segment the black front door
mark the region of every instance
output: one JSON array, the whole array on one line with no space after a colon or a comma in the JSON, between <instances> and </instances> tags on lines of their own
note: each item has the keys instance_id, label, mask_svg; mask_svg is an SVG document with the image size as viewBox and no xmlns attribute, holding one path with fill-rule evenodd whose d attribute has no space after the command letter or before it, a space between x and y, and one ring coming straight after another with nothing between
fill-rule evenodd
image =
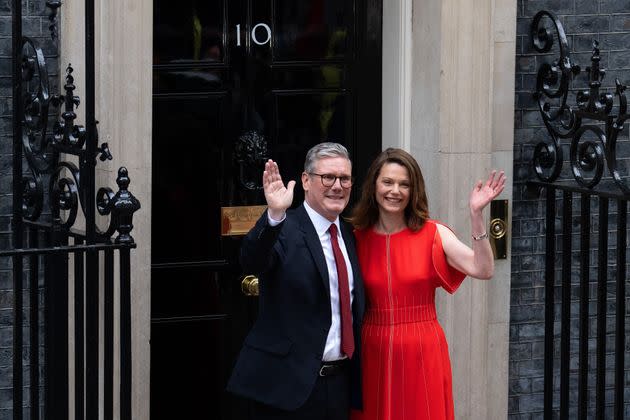
<instances>
[{"instance_id":1,"label":"black front door","mask_svg":"<svg viewBox=\"0 0 630 420\"><path fill-rule=\"evenodd\" d=\"M247 215L251 206L266 204L260 186L263 163L267 157L278 161L283 177L298 181L294 206L304 200L299 181L307 149L326 139L340 142L349 149L359 181L381 146L381 0L155 0L154 5L154 59L152 229L151 413L153 419L247 419L248 404L226 393L224 388L244 336L256 316L256 298L243 295L239 279L244 275L238 263L240 221L229 219L235 215Z\"/></svg>"}]
</instances>

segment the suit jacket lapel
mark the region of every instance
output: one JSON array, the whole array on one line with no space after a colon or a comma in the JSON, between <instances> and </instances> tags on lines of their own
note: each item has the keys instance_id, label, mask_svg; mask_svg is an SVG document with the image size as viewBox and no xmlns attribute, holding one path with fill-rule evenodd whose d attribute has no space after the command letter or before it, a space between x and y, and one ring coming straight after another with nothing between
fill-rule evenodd
<instances>
[{"instance_id":1,"label":"suit jacket lapel","mask_svg":"<svg viewBox=\"0 0 630 420\"><path fill-rule=\"evenodd\" d=\"M303 232L305 241L313 258L313 260L317 268L320 273L323 284L328 294L330 294L330 286L327 266L321 243L316 230L305 209L303 204L295 210L299 220L299 225Z\"/></svg>"}]
</instances>

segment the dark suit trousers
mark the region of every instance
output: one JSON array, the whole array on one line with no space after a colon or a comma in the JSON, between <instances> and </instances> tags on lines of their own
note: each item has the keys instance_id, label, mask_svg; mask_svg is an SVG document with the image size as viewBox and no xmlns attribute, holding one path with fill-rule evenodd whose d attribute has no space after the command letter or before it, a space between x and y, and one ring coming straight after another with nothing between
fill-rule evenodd
<instances>
[{"instance_id":1,"label":"dark suit trousers","mask_svg":"<svg viewBox=\"0 0 630 420\"><path fill-rule=\"evenodd\" d=\"M342 374L323 377L318 377L313 390L311 394L303 406L294 411L286 411L256 402L253 403L253 420L348 420L350 411L349 380L349 375L347 372Z\"/></svg>"}]
</instances>

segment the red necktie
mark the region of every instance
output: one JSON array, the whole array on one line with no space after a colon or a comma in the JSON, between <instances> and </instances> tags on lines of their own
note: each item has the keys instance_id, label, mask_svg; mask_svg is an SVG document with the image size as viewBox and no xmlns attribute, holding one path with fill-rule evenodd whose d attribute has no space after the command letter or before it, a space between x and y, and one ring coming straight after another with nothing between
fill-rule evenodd
<instances>
[{"instance_id":1,"label":"red necktie","mask_svg":"<svg viewBox=\"0 0 630 420\"><path fill-rule=\"evenodd\" d=\"M354 341L352 325L352 321L351 304L349 287L348 272L345 260L338 243L337 234L337 226L333 223L329 229L334 257L338 276L338 285L340 306L341 324L341 351L351 359L354 351Z\"/></svg>"}]
</instances>

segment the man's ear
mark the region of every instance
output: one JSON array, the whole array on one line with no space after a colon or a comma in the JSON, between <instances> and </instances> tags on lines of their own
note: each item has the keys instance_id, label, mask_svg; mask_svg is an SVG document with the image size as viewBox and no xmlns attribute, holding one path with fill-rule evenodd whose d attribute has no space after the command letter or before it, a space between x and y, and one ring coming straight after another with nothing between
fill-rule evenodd
<instances>
[{"instance_id":1,"label":"man's ear","mask_svg":"<svg viewBox=\"0 0 630 420\"><path fill-rule=\"evenodd\" d=\"M309 182L309 175L305 172L303 172L301 176L302 184L303 189L305 192L309 190L309 186L308 188Z\"/></svg>"}]
</instances>

